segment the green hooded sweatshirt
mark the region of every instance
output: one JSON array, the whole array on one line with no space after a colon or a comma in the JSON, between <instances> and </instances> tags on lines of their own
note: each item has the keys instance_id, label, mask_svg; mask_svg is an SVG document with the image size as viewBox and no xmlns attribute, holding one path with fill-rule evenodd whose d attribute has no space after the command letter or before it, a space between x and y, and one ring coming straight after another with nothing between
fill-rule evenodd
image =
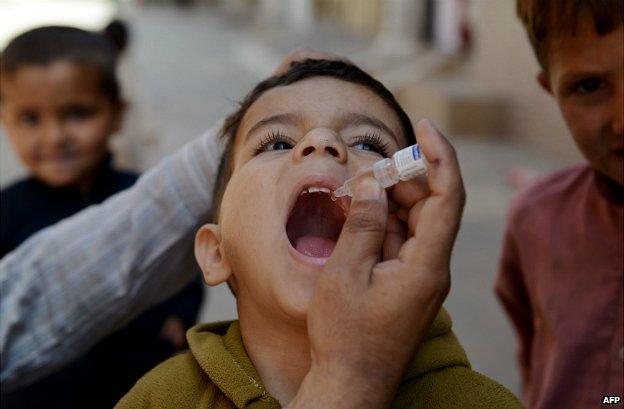
<instances>
[{"instance_id":1,"label":"green hooded sweatshirt","mask_svg":"<svg viewBox=\"0 0 624 409\"><path fill-rule=\"evenodd\" d=\"M157 366L140 379L117 405L117 409L134 408L170 408L175 409L198 408L250 408L259 409L280 408L280 403L268 393L245 351L238 321L229 323L203 324L191 328L186 334L191 351L173 357ZM451 330L451 320L446 311L442 309L416 353L412 364L399 388L393 404L393 408L447 408L451 409L472 408L494 409L523 408L517 398L501 385L472 370L465 353Z\"/></svg>"}]
</instances>

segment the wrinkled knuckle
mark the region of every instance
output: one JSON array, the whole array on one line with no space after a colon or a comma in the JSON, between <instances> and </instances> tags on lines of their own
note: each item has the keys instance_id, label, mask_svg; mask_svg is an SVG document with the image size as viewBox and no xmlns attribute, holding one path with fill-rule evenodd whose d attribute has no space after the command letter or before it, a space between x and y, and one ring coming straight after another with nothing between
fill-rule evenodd
<instances>
[{"instance_id":1,"label":"wrinkled knuckle","mask_svg":"<svg viewBox=\"0 0 624 409\"><path fill-rule=\"evenodd\" d=\"M454 192L446 195L440 198L440 203L446 208L448 212L455 213L457 209L461 207L465 199L459 192L455 191Z\"/></svg>"},{"instance_id":2,"label":"wrinkled knuckle","mask_svg":"<svg viewBox=\"0 0 624 409\"><path fill-rule=\"evenodd\" d=\"M361 213L373 213L380 205L380 201L372 199L360 199L352 201L351 206L351 211Z\"/></svg>"},{"instance_id":3,"label":"wrinkled knuckle","mask_svg":"<svg viewBox=\"0 0 624 409\"><path fill-rule=\"evenodd\" d=\"M463 184L460 179L452 184L449 188L448 193L442 199L444 203L448 206L457 207L463 207L466 201L466 192Z\"/></svg>"},{"instance_id":4,"label":"wrinkled knuckle","mask_svg":"<svg viewBox=\"0 0 624 409\"><path fill-rule=\"evenodd\" d=\"M385 227L383 221L376 218L372 216L366 212L362 212L358 211L350 216L346 222L344 228L348 232L374 232L385 233Z\"/></svg>"},{"instance_id":5,"label":"wrinkled knuckle","mask_svg":"<svg viewBox=\"0 0 624 409\"><path fill-rule=\"evenodd\" d=\"M463 182L460 182L459 189L460 194L461 198L466 199L467 195Z\"/></svg>"},{"instance_id":6,"label":"wrinkled knuckle","mask_svg":"<svg viewBox=\"0 0 624 409\"><path fill-rule=\"evenodd\" d=\"M463 208L465 206L467 197L467 194L465 189L463 183L460 183L460 185L458 189L458 198L460 205Z\"/></svg>"},{"instance_id":7,"label":"wrinkled knuckle","mask_svg":"<svg viewBox=\"0 0 624 409\"><path fill-rule=\"evenodd\" d=\"M431 293L440 297L445 298L448 294L450 290L450 274L444 273L445 274L440 274L430 278L427 283L427 286Z\"/></svg>"},{"instance_id":8,"label":"wrinkled knuckle","mask_svg":"<svg viewBox=\"0 0 624 409\"><path fill-rule=\"evenodd\" d=\"M438 280L437 287L438 290L445 295L449 293L451 285L451 278L449 273L448 273L441 275Z\"/></svg>"}]
</instances>

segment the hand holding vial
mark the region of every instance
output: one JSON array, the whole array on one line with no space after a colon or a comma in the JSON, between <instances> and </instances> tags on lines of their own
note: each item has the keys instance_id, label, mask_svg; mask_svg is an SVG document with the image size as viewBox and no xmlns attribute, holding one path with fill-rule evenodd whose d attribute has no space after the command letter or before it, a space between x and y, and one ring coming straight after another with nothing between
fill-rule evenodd
<instances>
[{"instance_id":1,"label":"hand holding vial","mask_svg":"<svg viewBox=\"0 0 624 409\"><path fill-rule=\"evenodd\" d=\"M450 288L450 256L459 226L465 199L465 193L456 155L452 145L425 119L416 126L416 136L430 163L422 162L413 170L420 175L427 168L427 180L412 177L395 185L387 194L377 177L357 175L353 183L352 199L346 221L333 253L317 279L314 293L309 305L307 319L312 359L312 367L289 408L324 407L314 388L315 384L327 385L326 379L331 378L333 382L326 388L333 388L327 396L345 396L345 406L332 402L333 407L361 407L353 404L352 396L369 395L361 392L369 390L386 391L365 404L369 408L390 406L394 393L419 343L436 316ZM420 156L418 148L409 147L413 159L415 151ZM391 208L392 204L399 208L395 214Z\"/></svg>"}]
</instances>

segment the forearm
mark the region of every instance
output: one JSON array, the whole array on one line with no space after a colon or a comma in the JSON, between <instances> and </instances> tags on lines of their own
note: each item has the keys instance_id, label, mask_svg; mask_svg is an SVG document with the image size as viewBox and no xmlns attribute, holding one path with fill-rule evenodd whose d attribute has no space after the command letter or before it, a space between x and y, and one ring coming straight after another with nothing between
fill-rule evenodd
<instances>
[{"instance_id":1,"label":"forearm","mask_svg":"<svg viewBox=\"0 0 624 409\"><path fill-rule=\"evenodd\" d=\"M196 270L193 254L193 237L195 228L207 217L210 208L213 184L220 153L213 136L206 134L189 144L140 178L135 186L113 197L35 235L0 262L0 282L2 293L0 301L0 343L2 359L1 381L3 389L25 384L62 366L78 356L102 338L141 312L169 296L189 282Z\"/></svg>"}]
</instances>

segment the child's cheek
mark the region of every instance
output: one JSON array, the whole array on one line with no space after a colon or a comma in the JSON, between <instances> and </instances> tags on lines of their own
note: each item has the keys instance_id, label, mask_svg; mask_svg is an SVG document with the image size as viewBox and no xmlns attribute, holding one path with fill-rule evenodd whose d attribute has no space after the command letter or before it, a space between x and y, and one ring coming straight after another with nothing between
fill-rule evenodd
<instances>
[{"instance_id":1,"label":"child's cheek","mask_svg":"<svg viewBox=\"0 0 624 409\"><path fill-rule=\"evenodd\" d=\"M37 164L38 159L39 155L39 149L38 145L37 138L25 132L20 132L22 133L18 133L17 140L12 140L12 143L21 159L28 165L32 166Z\"/></svg>"},{"instance_id":2,"label":"child's cheek","mask_svg":"<svg viewBox=\"0 0 624 409\"><path fill-rule=\"evenodd\" d=\"M262 173L251 168L245 167L234 172L224 194L222 206L222 210L228 213L233 219L232 221L239 224L243 223L247 224L246 229L254 229L256 225L253 221L261 220L265 213L265 208L268 204L271 191L268 187L265 179L261 177Z\"/></svg>"},{"instance_id":3,"label":"child's cheek","mask_svg":"<svg viewBox=\"0 0 624 409\"><path fill-rule=\"evenodd\" d=\"M583 150L599 150L601 145L601 135L604 134L603 129L606 123L600 110L589 107L582 109L576 106L571 106L565 113L566 122L574 139Z\"/></svg>"}]
</instances>

